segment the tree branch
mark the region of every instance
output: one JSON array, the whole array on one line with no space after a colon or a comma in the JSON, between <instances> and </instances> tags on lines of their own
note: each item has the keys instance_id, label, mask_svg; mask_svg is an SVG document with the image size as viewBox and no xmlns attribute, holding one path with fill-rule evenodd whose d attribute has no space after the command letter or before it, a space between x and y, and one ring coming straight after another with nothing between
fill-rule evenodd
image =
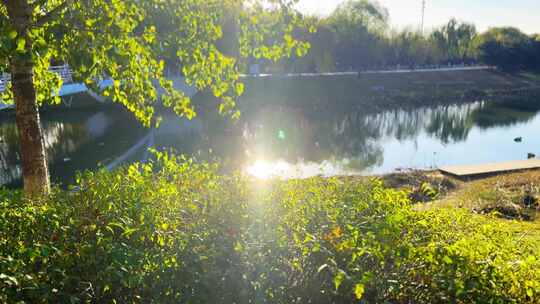
<instances>
[{"instance_id":1,"label":"tree branch","mask_svg":"<svg viewBox=\"0 0 540 304\"><path fill-rule=\"evenodd\" d=\"M66 8L71 4L73 0L66 0L66 1L59 5L55 8L50 11L46 14L39 18L33 25L33 27L41 27L55 18Z\"/></svg>"}]
</instances>

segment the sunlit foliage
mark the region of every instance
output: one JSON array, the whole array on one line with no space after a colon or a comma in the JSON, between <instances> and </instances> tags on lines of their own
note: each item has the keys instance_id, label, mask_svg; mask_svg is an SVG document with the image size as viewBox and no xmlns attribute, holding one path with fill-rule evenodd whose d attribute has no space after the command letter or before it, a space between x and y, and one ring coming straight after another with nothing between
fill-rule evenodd
<instances>
[{"instance_id":1,"label":"sunlit foliage","mask_svg":"<svg viewBox=\"0 0 540 304\"><path fill-rule=\"evenodd\" d=\"M85 173L71 193L58 190L43 202L27 202L16 192L3 191L0 196L0 301L10 303L112 303L352 303L360 299L370 303L480 303L538 303L540 295L539 246L538 234L514 235L513 224L482 217L460 210L415 211L405 192L387 189L378 180L323 178L282 182L258 182L239 176L220 176L215 165L200 164L165 154L158 154L158 160L150 164L136 164L114 173Z\"/></svg>"},{"instance_id":2,"label":"sunlit foliage","mask_svg":"<svg viewBox=\"0 0 540 304\"><path fill-rule=\"evenodd\" d=\"M243 93L243 86L238 79L238 59L224 54L219 48L219 42L223 37L222 23L232 13L238 18L231 18L238 33L235 37L241 50L241 57L253 56L275 60L294 52L301 56L308 49L308 45L295 39L292 32L302 24L300 16L293 8L294 1L194 0L155 0L149 1L127 0L120 1L90 0L79 1L67 0L31 1L33 10L31 27L24 38L11 27L4 4L0 2L0 29L2 33L0 48L0 71L9 72L9 61L15 57L24 58L35 65L35 80L38 102L60 102L57 93L62 79L47 71L51 63L69 63L74 72L74 80L85 83L98 92L123 105L132 112L146 125L151 125L154 120L154 108L160 94L163 105L173 109L178 115L190 118L196 115L196 108L184 93L173 88L172 82L166 79L164 72L168 69L186 77L188 83L202 90L208 88L220 99L219 109L221 113L236 116L235 98ZM114 79L113 85L106 88L98 86L100 80L108 78ZM32 43L31 50L25 50L26 43Z\"/></svg>"}]
</instances>

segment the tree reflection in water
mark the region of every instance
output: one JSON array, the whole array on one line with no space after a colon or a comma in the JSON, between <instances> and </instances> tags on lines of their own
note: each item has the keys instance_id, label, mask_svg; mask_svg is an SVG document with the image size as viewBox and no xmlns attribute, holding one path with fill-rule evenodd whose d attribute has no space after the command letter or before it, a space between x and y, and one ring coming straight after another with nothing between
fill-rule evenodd
<instances>
[{"instance_id":1,"label":"tree reflection in water","mask_svg":"<svg viewBox=\"0 0 540 304\"><path fill-rule=\"evenodd\" d=\"M122 153L136 138L141 136L140 128L137 123L124 113L116 111L112 112L71 111L56 113L45 113L42 117L42 124L48 160L53 182L62 183L72 182L76 171L97 168L100 162L112 156ZM0 175L0 185L15 186L20 186L22 173L15 120L12 116L3 113L0 122L0 167L2 171Z\"/></svg>"},{"instance_id":2,"label":"tree reflection in water","mask_svg":"<svg viewBox=\"0 0 540 304\"><path fill-rule=\"evenodd\" d=\"M276 174L303 177L307 175L315 175L312 168L318 164L321 168L320 173L324 175L343 174L357 174L384 164L385 141L392 139L400 142L415 141L421 136L432 137L444 145L454 144L467 141L469 134L474 127L483 128L505 127L528 122L536 116L540 108L534 101L524 101L520 103L508 103L476 102L438 106L388 110L379 112L364 112L360 109L345 111L341 108L329 108L321 111L316 107L276 105L259 106L243 109L243 117L234 127L228 126L224 120L214 119L204 120L207 137L215 154L235 161L235 166L248 165L251 170L255 164L285 168L299 171L309 167L310 174L300 172L295 174ZM215 132L226 128L227 132Z\"/></svg>"},{"instance_id":3,"label":"tree reflection in water","mask_svg":"<svg viewBox=\"0 0 540 304\"><path fill-rule=\"evenodd\" d=\"M370 112L355 104L334 106L330 100L323 108L321 99L310 105L307 100L291 104L278 101L266 104L251 100L244 100L239 104L243 115L235 124L207 109L195 121L187 121L177 117L172 113L163 112L163 124L155 132L154 143L157 149L174 149L181 153L203 160L213 160L218 159L224 163L224 170L246 170L256 176L304 177L316 175L343 175L396 170L409 165L407 158L421 153L442 152L453 147L459 147L459 154L447 154L443 160L458 159L478 150L477 144L469 138L474 130L496 135L505 130L520 132L539 121L540 103L535 100L515 100L509 103L495 102L475 102L434 106L398 108ZM149 132L123 110L116 109L91 112L77 111L46 113L42 120L51 172L55 183L72 183L76 171L96 168L110 162L127 151ZM9 114L0 116L0 184L15 186L20 183L21 172L15 121ZM506 144L495 140L490 148L497 150ZM129 160L134 161L143 157L145 151L140 151ZM422 168L422 163L411 163Z\"/></svg>"}]
</instances>

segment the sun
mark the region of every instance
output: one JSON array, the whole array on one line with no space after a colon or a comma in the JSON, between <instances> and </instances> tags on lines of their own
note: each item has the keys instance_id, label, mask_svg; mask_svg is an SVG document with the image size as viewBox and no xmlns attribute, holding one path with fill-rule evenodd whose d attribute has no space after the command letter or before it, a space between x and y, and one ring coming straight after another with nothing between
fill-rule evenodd
<instances>
[{"instance_id":1,"label":"sun","mask_svg":"<svg viewBox=\"0 0 540 304\"><path fill-rule=\"evenodd\" d=\"M290 165L282 161L273 162L269 162L264 160L258 160L251 165L247 167L246 172L250 175L260 179L267 179L279 177L283 177L285 175L291 170Z\"/></svg>"}]
</instances>

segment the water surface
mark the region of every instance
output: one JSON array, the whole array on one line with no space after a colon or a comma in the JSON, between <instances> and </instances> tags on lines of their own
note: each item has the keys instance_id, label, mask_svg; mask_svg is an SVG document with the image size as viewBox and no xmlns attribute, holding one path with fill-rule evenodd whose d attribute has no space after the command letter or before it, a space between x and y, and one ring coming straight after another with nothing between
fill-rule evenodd
<instances>
[{"instance_id":1,"label":"water surface","mask_svg":"<svg viewBox=\"0 0 540 304\"><path fill-rule=\"evenodd\" d=\"M321 107L321 100L312 105L304 102L295 106L284 103L245 103L241 105L243 116L235 123L210 111L204 111L194 121L185 121L168 112L162 113L164 121L158 130L145 129L128 113L117 108L108 109L51 111L43 113L42 119L52 178L55 183L67 184L73 182L77 171L149 159L147 148L151 146L161 149L173 148L180 153L189 155L201 160L221 160L224 164L224 170L238 170L257 177L301 178L319 175L325 176L387 173L405 169L432 169L445 165L484 163L525 159L528 153L540 154L540 100L525 100L508 103L497 103L486 101L474 101L458 104L390 109L367 112L357 105L335 106L328 99L328 106ZM20 186L21 171L15 122L12 116L4 113L0 117L0 185ZM519 143L513 140L521 136L524 140Z\"/></svg>"}]
</instances>

